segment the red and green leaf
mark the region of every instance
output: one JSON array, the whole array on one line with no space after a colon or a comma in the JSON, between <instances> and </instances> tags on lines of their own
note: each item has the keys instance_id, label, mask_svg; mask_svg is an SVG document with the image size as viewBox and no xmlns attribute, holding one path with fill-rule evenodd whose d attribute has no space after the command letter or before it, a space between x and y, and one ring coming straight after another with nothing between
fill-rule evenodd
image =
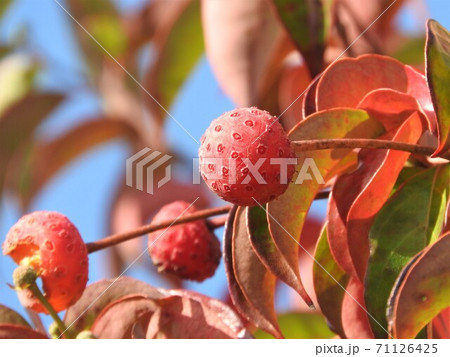
<instances>
[{"instance_id":1,"label":"red and green leaf","mask_svg":"<svg viewBox=\"0 0 450 357\"><path fill-rule=\"evenodd\" d=\"M30 327L29 323L18 313L15 311L5 306L0 304L0 324L10 324L23 326L28 327Z\"/></svg>"},{"instance_id":2,"label":"red and green leaf","mask_svg":"<svg viewBox=\"0 0 450 357\"><path fill-rule=\"evenodd\" d=\"M446 234L412 260L411 264L406 265L399 277L393 289L389 302L388 318L391 332L394 338L413 338L436 316L450 306L450 267L449 263L450 259L450 234Z\"/></svg>"},{"instance_id":3,"label":"red and green leaf","mask_svg":"<svg viewBox=\"0 0 450 357\"><path fill-rule=\"evenodd\" d=\"M323 56L325 48L325 13L322 1L308 0L303 0L299 1L291 0L273 0L281 20L287 29L295 44L305 60L313 76L317 75L322 70Z\"/></svg>"},{"instance_id":4,"label":"red and green leaf","mask_svg":"<svg viewBox=\"0 0 450 357\"><path fill-rule=\"evenodd\" d=\"M363 281L367 265L369 250L368 234L375 216L389 197L399 174L410 154L405 152L390 150L378 150L364 149L359 152L360 165L358 169L351 173L339 177L334 186L330 200L328 216L330 224L328 226L328 237L332 253L338 264L350 275ZM391 140L401 142L416 143L422 135L422 120L418 113L414 112L402 125Z\"/></svg>"},{"instance_id":5,"label":"red and green leaf","mask_svg":"<svg viewBox=\"0 0 450 357\"><path fill-rule=\"evenodd\" d=\"M438 121L438 131L439 145L435 152L435 155L442 153L450 149L450 91L449 87L450 77L450 73L449 69L450 63L450 33L444 27L434 20L427 21L427 36L425 52L426 56L426 75Z\"/></svg>"},{"instance_id":6,"label":"red and green leaf","mask_svg":"<svg viewBox=\"0 0 450 357\"><path fill-rule=\"evenodd\" d=\"M444 165L426 170L416 175L399 188L384 206L377 215L369 234L371 251L365 284L365 300L369 311L381 325L387 329L386 309L390 293L398 275L411 258L438 238L442 227L450 191L450 165ZM387 333L376 324L372 323L375 336L385 338Z\"/></svg>"},{"instance_id":7,"label":"red and green leaf","mask_svg":"<svg viewBox=\"0 0 450 357\"><path fill-rule=\"evenodd\" d=\"M315 263L313 267L313 276L314 288L319 307L327 320L331 330L338 334L343 338L346 338L342 323L342 304L345 293L345 288L349 282L349 277L337 264L331 254L327 236L326 224L322 230L320 237L317 243L314 255Z\"/></svg>"},{"instance_id":8,"label":"red and green leaf","mask_svg":"<svg viewBox=\"0 0 450 357\"><path fill-rule=\"evenodd\" d=\"M339 166L343 159L352 152L347 149L300 152L296 153L298 159L297 172L287 190L283 195L267 204L269 227L273 240L281 255L300 281L300 276L298 270L298 254L300 246L299 238L308 212L316 194L323 187L316 179L306 180L300 184L296 184L297 177L306 158L312 158L324 180L328 181L331 177L348 168L348 164ZM290 140L300 140L336 137L342 138L347 137L375 137L381 134L383 130L380 124L368 115L365 111L352 109L345 109L339 108L316 113L299 123L289 134Z\"/></svg>"}]
</instances>

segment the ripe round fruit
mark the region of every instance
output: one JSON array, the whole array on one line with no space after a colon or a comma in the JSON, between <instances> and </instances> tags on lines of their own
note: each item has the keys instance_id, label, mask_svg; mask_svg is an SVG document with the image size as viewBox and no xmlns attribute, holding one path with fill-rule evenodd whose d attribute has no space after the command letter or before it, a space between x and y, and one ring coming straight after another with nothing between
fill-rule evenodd
<instances>
[{"instance_id":1,"label":"ripe round fruit","mask_svg":"<svg viewBox=\"0 0 450 357\"><path fill-rule=\"evenodd\" d=\"M204 219L192 222L174 226L150 233L148 241L148 249L153 262L158 268L159 271L165 271L176 275L183 279L202 281L214 275L214 273L220 261L220 244L217 238L208 228ZM179 218L186 215L194 213L196 209L188 203L183 201L176 201L162 207L152 220L152 225L164 221Z\"/></svg>"},{"instance_id":2,"label":"ripe round fruit","mask_svg":"<svg viewBox=\"0 0 450 357\"><path fill-rule=\"evenodd\" d=\"M69 221L67 217L57 212L37 211L24 216L10 229L3 244L3 254L8 255L19 265L32 267L42 279L42 286L45 295L49 302L56 311L62 311L77 301L81 296L85 288L88 278L88 254L84 243L76 227ZM38 312L48 312L28 289L19 290L19 299L24 306Z\"/></svg>"},{"instance_id":3,"label":"ripe round fruit","mask_svg":"<svg viewBox=\"0 0 450 357\"><path fill-rule=\"evenodd\" d=\"M253 107L237 109L225 113L213 121L202 137L199 152L200 171L205 182L215 193L225 200L241 206L251 206L267 203L280 195L286 190L295 170L295 166L292 161L295 157L291 144L283 128L275 118L265 111Z\"/></svg>"}]
</instances>

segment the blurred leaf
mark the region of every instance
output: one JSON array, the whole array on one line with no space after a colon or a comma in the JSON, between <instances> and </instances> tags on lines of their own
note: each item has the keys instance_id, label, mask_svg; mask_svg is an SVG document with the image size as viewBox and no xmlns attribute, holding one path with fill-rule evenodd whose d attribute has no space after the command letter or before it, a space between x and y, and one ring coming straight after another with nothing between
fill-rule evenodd
<instances>
[{"instance_id":1,"label":"blurred leaf","mask_svg":"<svg viewBox=\"0 0 450 357\"><path fill-rule=\"evenodd\" d=\"M127 39L118 17L112 16L109 14L98 14L87 18L84 22L85 26L93 37L114 57L122 55L127 48ZM92 45L98 46L94 41ZM101 50L99 46L98 48L99 52Z\"/></svg>"},{"instance_id":2,"label":"blurred leaf","mask_svg":"<svg viewBox=\"0 0 450 357\"><path fill-rule=\"evenodd\" d=\"M96 146L117 138L129 138L131 141L136 134L129 125L122 121L102 118L83 122L57 138L49 142L35 142L30 144L21 154L14 157L12 168L12 173L9 178L9 183L18 193L24 207L28 207L33 198L43 186L63 168L71 162Z\"/></svg>"},{"instance_id":3,"label":"blurred leaf","mask_svg":"<svg viewBox=\"0 0 450 357\"><path fill-rule=\"evenodd\" d=\"M450 105L449 101L450 93L449 85L450 79L450 33L442 26L434 20L427 21L427 36L425 52L426 58L426 73L428 81L428 85L432 96L434 106L438 120L438 130L439 146L434 154L443 153L450 148Z\"/></svg>"},{"instance_id":4,"label":"blurred leaf","mask_svg":"<svg viewBox=\"0 0 450 357\"><path fill-rule=\"evenodd\" d=\"M128 295L112 302L103 309L96 319L91 329L92 333L96 338L109 339L122 339L131 338L132 327L141 315L155 311L158 307L154 300L151 299L144 295L139 295Z\"/></svg>"},{"instance_id":5,"label":"blurred leaf","mask_svg":"<svg viewBox=\"0 0 450 357\"><path fill-rule=\"evenodd\" d=\"M308 305L312 305L312 301L306 292L301 281L296 273L290 266L286 260L281 254L275 245L269 231L267 217L265 210L258 206L253 207L248 207L246 210L248 230L250 242L254 251L266 268L275 276L293 288L304 300L308 302Z\"/></svg>"},{"instance_id":6,"label":"blurred leaf","mask_svg":"<svg viewBox=\"0 0 450 357\"><path fill-rule=\"evenodd\" d=\"M280 117L280 121L286 131L290 131L302 118L302 100L301 96L308 86L311 81L310 75L305 65L301 64L296 66L290 65L285 66L281 74L278 93L280 110L284 114Z\"/></svg>"},{"instance_id":7,"label":"blurred leaf","mask_svg":"<svg viewBox=\"0 0 450 357\"><path fill-rule=\"evenodd\" d=\"M352 151L345 149L328 150L307 152L297 152L298 161L297 172L287 190L284 194L267 204L267 208L269 220L269 229L275 244L282 255L299 279L298 265L299 239L307 214L316 194L322 186L315 177L297 184L297 176L306 159L312 159L326 182L340 171L348 168L347 164L340 167L339 163ZM369 137L378 136L382 131L381 125L375 120L369 117L367 113L361 110L345 109L340 108L313 114L293 128L289 134L290 140L301 140L340 137Z\"/></svg>"},{"instance_id":8,"label":"blurred leaf","mask_svg":"<svg viewBox=\"0 0 450 357\"><path fill-rule=\"evenodd\" d=\"M0 117L12 105L25 96L30 91L37 68L36 64L30 58L23 55L16 54L14 55L10 55L0 60L0 86L1 90L0 95Z\"/></svg>"},{"instance_id":9,"label":"blurred leaf","mask_svg":"<svg viewBox=\"0 0 450 357\"><path fill-rule=\"evenodd\" d=\"M325 339L333 337L334 335L327 326L322 316L318 314L298 313L289 313L285 314L278 315L279 326L285 338L290 339ZM255 338L260 339L270 339L274 337L261 330L257 330L255 333Z\"/></svg>"},{"instance_id":10,"label":"blurred leaf","mask_svg":"<svg viewBox=\"0 0 450 357\"><path fill-rule=\"evenodd\" d=\"M331 250L337 262L346 273L363 281L369 256L369 242L368 238L371 225L375 216L389 197L398 176L411 153L392 150L380 150L362 149L359 153L359 168L353 172L339 177L334 184L329 205L329 217L328 236ZM415 111L403 124L394 135L391 141L404 142L415 144L422 135L422 122L420 117Z\"/></svg>"},{"instance_id":11,"label":"blurred leaf","mask_svg":"<svg viewBox=\"0 0 450 357\"><path fill-rule=\"evenodd\" d=\"M413 65L423 65L424 61L424 49L425 37L412 37L410 38L404 38L399 45L395 50L393 57L403 63L407 63Z\"/></svg>"},{"instance_id":12,"label":"blurred leaf","mask_svg":"<svg viewBox=\"0 0 450 357\"><path fill-rule=\"evenodd\" d=\"M13 310L1 304L0 305L0 324L6 324L21 325L27 327L31 327L28 323L20 314Z\"/></svg>"},{"instance_id":13,"label":"blurred leaf","mask_svg":"<svg viewBox=\"0 0 450 357\"><path fill-rule=\"evenodd\" d=\"M321 78L317 75L308 86L305 91L302 100L301 120L299 121L303 120L309 116L317 111L316 102L316 95L318 80Z\"/></svg>"},{"instance_id":14,"label":"blurred leaf","mask_svg":"<svg viewBox=\"0 0 450 357\"><path fill-rule=\"evenodd\" d=\"M369 311L377 321L387 328L386 315L386 309L389 296L395 281L401 270L413 256L437 239L441 231L446 207L450 192L450 164L429 169L415 176L404 184L384 206L377 215L370 231L370 237L371 251L365 284L366 288L365 295L365 300ZM373 322L372 326L377 337L386 338L386 332Z\"/></svg>"},{"instance_id":15,"label":"blurred leaf","mask_svg":"<svg viewBox=\"0 0 450 357\"><path fill-rule=\"evenodd\" d=\"M82 297L73 305L68 308L64 317L64 322L67 326L71 325L70 330L77 333L83 330L90 328L101 311L110 303L128 295L138 294L142 294L151 299L159 298L165 295L164 291L153 287L143 282L127 277L121 277L117 279L101 280L88 286L83 293Z\"/></svg>"},{"instance_id":16,"label":"blurred leaf","mask_svg":"<svg viewBox=\"0 0 450 357\"><path fill-rule=\"evenodd\" d=\"M47 336L28 327L18 325L10 324L0 324L0 339L47 339Z\"/></svg>"},{"instance_id":17,"label":"blurred leaf","mask_svg":"<svg viewBox=\"0 0 450 357\"><path fill-rule=\"evenodd\" d=\"M284 32L269 1L243 1L239 0L219 1L202 0L202 17L206 48L208 59L222 89L231 99L237 107L247 107L258 103L258 91L259 85L258 81L261 77L270 60L272 52L277 49L278 39L283 36Z\"/></svg>"},{"instance_id":18,"label":"blurred leaf","mask_svg":"<svg viewBox=\"0 0 450 357\"><path fill-rule=\"evenodd\" d=\"M21 146L30 141L36 128L63 100L64 96L60 94L40 93L42 94L30 94L20 100L10 107L0 117L0 190L2 189L8 164L11 157Z\"/></svg>"},{"instance_id":19,"label":"blurred leaf","mask_svg":"<svg viewBox=\"0 0 450 357\"><path fill-rule=\"evenodd\" d=\"M273 0L281 19L295 43L298 49L304 58L313 77L322 71L322 67L325 44L324 13L324 7L321 0L302 0L298 1L292 0Z\"/></svg>"},{"instance_id":20,"label":"blurred leaf","mask_svg":"<svg viewBox=\"0 0 450 357\"><path fill-rule=\"evenodd\" d=\"M346 337L350 339L374 338L370 323L374 322L373 321L366 312L366 308L364 298L364 286L357 278L351 278L345 288L346 290L341 308L341 316L343 329Z\"/></svg>"},{"instance_id":21,"label":"blurred leaf","mask_svg":"<svg viewBox=\"0 0 450 357\"><path fill-rule=\"evenodd\" d=\"M446 234L412 260L410 264L406 265L402 271L394 287L389 301L388 318L391 330L394 338L414 338L420 331L428 323L440 312L450 306L450 267L449 263L450 259L450 234Z\"/></svg>"},{"instance_id":22,"label":"blurred leaf","mask_svg":"<svg viewBox=\"0 0 450 357\"><path fill-rule=\"evenodd\" d=\"M200 13L200 2L196 0L189 3L185 1L177 1L178 5L183 10L167 33L156 33L154 40L158 54L156 62L148 72L144 80L145 86L151 94L155 93L157 99L163 107L169 108L186 79L199 60L204 51ZM157 106L151 98L147 98L149 105L154 105L154 108L164 116L159 106Z\"/></svg>"},{"instance_id":23,"label":"blurred leaf","mask_svg":"<svg viewBox=\"0 0 450 357\"><path fill-rule=\"evenodd\" d=\"M8 9L11 4L12 4L13 0L2 0L0 3L0 19L3 16Z\"/></svg>"},{"instance_id":24,"label":"blurred leaf","mask_svg":"<svg viewBox=\"0 0 450 357\"><path fill-rule=\"evenodd\" d=\"M243 314L258 327L266 331L279 338L283 337L279 329L274 306L275 300L276 277L263 265L253 249L250 243L249 233L247 228L246 211L246 207L238 207L234 224L232 243L232 257L234 273L235 278L248 302L262 317L252 321L247 314Z\"/></svg>"},{"instance_id":25,"label":"blurred leaf","mask_svg":"<svg viewBox=\"0 0 450 357\"><path fill-rule=\"evenodd\" d=\"M150 320L147 332L147 338L196 338L202 339L211 338L249 338L250 336L237 316L234 311L222 302L199 294L181 290L179 291L170 291L172 295L158 300L156 302L160 309L161 314L154 314Z\"/></svg>"},{"instance_id":26,"label":"blurred leaf","mask_svg":"<svg viewBox=\"0 0 450 357\"><path fill-rule=\"evenodd\" d=\"M318 303L323 314L327 320L331 330L337 333L343 338L345 338L345 334L343 329L341 315L341 308L345 293L345 288L348 284L349 278L333 259L328 242L326 224L323 229L315 250L314 258L316 263L313 266L313 274L314 288Z\"/></svg>"}]
</instances>

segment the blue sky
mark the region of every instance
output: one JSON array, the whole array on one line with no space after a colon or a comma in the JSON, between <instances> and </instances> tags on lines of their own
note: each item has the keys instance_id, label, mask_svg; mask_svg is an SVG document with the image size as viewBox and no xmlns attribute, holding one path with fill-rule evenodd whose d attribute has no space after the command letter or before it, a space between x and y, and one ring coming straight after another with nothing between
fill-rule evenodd
<instances>
[{"instance_id":1,"label":"blue sky","mask_svg":"<svg viewBox=\"0 0 450 357\"><path fill-rule=\"evenodd\" d=\"M130 154L125 144L119 140L100 147L81 157L63 170L44 188L31 207L32 210L54 210L64 213L73 221L86 241L93 241L106 235L106 217L111 194L115 190L117 181L123 175L126 159ZM46 89L69 91L83 86L85 80L78 74L83 72L82 61L71 32L72 24L67 15L51 0L17 0L0 25L0 41L9 40L17 29L26 24L30 37L29 50L43 58L48 63L44 72L39 78L39 85ZM214 78L207 61L203 58L193 72L170 111L175 118L198 140L212 119L220 115L224 111L233 108L233 104L222 92ZM94 93L84 89L73 94L39 129L39 136L46 139L56 136L67 130L73 125L98 113L101 109L101 103ZM166 127L167 138L172 148L188 157L195 157L197 153L197 144L169 118ZM0 303L22 311L14 292L7 287L6 283L11 281L11 276L14 266L9 258L0 258ZM13 198L7 197L2 200L0 207L0 236L2 240L11 226L18 220L19 214ZM221 265L216 276L202 284L191 284L187 286L211 296L221 297L226 289L225 274ZM450 29L450 4L448 0L431 0L426 2L431 16ZM102 253L96 253L90 257L90 283L105 276L106 272ZM417 28L410 11L405 10L400 15L398 20L404 29L412 32L423 31ZM115 1L123 12L138 8L144 0ZM141 269L136 269L130 274L159 286L160 281L151 278ZM324 210L324 201L313 206L315 214L322 217Z\"/></svg>"}]
</instances>

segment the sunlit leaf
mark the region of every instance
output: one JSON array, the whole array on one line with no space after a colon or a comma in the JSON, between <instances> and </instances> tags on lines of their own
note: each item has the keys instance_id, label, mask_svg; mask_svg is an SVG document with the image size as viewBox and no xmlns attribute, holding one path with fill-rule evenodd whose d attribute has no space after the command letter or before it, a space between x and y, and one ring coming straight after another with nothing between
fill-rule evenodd
<instances>
[{"instance_id":1,"label":"sunlit leaf","mask_svg":"<svg viewBox=\"0 0 450 357\"><path fill-rule=\"evenodd\" d=\"M327 68L324 72L318 83L316 100L317 106L317 110L327 109L337 107L351 107L355 108L368 93L374 90L382 88L387 88L411 95L419 102L423 110L431 117L434 115L431 100L424 75L411 67L403 64L392 58L373 54L359 56L356 58L347 58L339 60ZM435 120L430 117L430 121Z\"/></svg>"},{"instance_id":2,"label":"sunlit leaf","mask_svg":"<svg viewBox=\"0 0 450 357\"><path fill-rule=\"evenodd\" d=\"M342 149L308 152L297 152L298 161L297 172L287 190L283 195L268 203L267 207L270 233L276 246L293 271L299 278L298 267L298 253L300 248L298 240L300 236L306 216L317 192L323 186L312 173L310 167L307 173L313 176L297 183L298 175L306 159L312 159L325 182L342 169L348 169L346 165L338 166L342 159L350 154L351 150ZM289 134L290 140L301 140L339 137L377 137L383 130L381 126L376 120L369 117L367 113L361 110L345 109L332 109L332 110L315 113L297 125Z\"/></svg>"},{"instance_id":3,"label":"sunlit leaf","mask_svg":"<svg viewBox=\"0 0 450 357\"><path fill-rule=\"evenodd\" d=\"M386 315L386 309L389 296L395 281L400 272L410 259L429 244L437 239L441 231L446 207L450 191L450 164L438 167L432 168L418 174L404 184L384 206L376 216L369 236L370 240L371 251L365 284L366 288L365 299L368 309L377 321L387 328ZM386 338L386 332L377 324L372 324L376 336Z\"/></svg>"},{"instance_id":4,"label":"sunlit leaf","mask_svg":"<svg viewBox=\"0 0 450 357\"><path fill-rule=\"evenodd\" d=\"M342 325L341 312L341 308L345 293L345 288L348 284L349 278L333 259L328 242L326 224L323 229L315 250L314 258L316 263L313 267L313 275L314 287L319 307L326 318L331 329L342 337L346 337Z\"/></svg>"},{"instance_id":5,"label":"sunlit leaf","mask_svg":"<svg viewBox=\"0 0 450 357\"><path fill-rule=\"evenodd\" d=\"M257 326L269 332L278 338L282 336L278 326L274 305L275 301L275 296L276 278L262 263L251 246L249 234L247 226L246 211L246 207L238 207L234 224L232 243L232 254L234 273L237 282L249 304L253 306L261 315L261 319L252 322Z\"/></svg>"},{"instance_id":6,"label":"sunlit leaf","mask_svg":"<svg viewBox=\"0 0 450 357\"><path fill-rule=\"evenodd\" d=\"M27 327L31 327L28 323L20 314L13 310L5 306L0 304L0 324L8 324L21 325Z\"/></svg>"},{"instance_id":7,"label":"sunlit leaf","mask_svg":"<svg viewBox=\"0 0 450 357\"><path fill-rule=\"evenodd\" d=\"M280 314L278 317L279 325L284 337L288 339L324 339L333 337L333 334L327 326L322 316L318 314L302 313L293 313ZM270 339L274 337L261 330L257 330L255 333L255 338L260 339Z\"/></svg>"},{"instance_id":8,"label":"sunlit leaf","mask_svg":"<svg viewBox=\"0 0 450 357\"><path fill-rule=\"evenodd\" d=\"M340 176L336 181L330 198L328 236L332 253L338 264L350 275L363 281L366 270L369 253L369 247L368 234L374 218L389 196L398 176L410 154L406 152L390 150L378 150L364 149L359 152L360 166L354 172ZM423 124L419 115L415 111L402 125L391 140L416 144L422 134Z\"/></svg>"},{"instance_id":9,"label":"sunlit leaf","mask_svg":"<svg viewBox=\"0 0 450 357\"><path fill-rule=\"evenodd\" d=\"M298 48L307 63L312 75L316 75L322 70L323 56L325 45L325 33L324 8L322 1L310 0L303 0L299 1L289 0L273 0L281 19Z\"/></svg>"},{"instance_id":10,"label":"sunlit leaf","mask_svg":"<svg viewBox=\"0 0 450 357\"><path fill-rule=\"evenodd\" d=\"M446 234L428 248L419 256L404 268L399 277L392 292L389 303L388 317L391 331L392 331L394 338L414 338L424 326L428 323L441 311L450 306L450 267L449 263L450 259L450 234Z\"/></svg>"},{"instance_id":11,"label":"sunlit leaf","mask_svg":"<svg viewBox=\"0 0 450 357\"><path fill-rule=\"evenodd\" d=\"M211 338L247 338L251 337L246 330L234 311L222 302L199 294L187 291L175 291L170 292L172 296L160 299L156 301L161 313L154 314L150 320L147 332L147 338L198 338L202 339Z\"/></svg>"},{"instance_id":12,"label":"sunlit leaf","mask_svg":"<svg viewBox=\"0 0 450 357\"><path fill-rule=\"evenodd\" d=\"M438 128L439 146L434 154L444 152L450 148L450 105L449 101L450 93L449 85L450 81L450 34L444 27L434 20L428 20L427 25L426 56L426 75L428 80L428 84L432 97L434 106L438 120Z\"/></svg>"}]
</instances>

